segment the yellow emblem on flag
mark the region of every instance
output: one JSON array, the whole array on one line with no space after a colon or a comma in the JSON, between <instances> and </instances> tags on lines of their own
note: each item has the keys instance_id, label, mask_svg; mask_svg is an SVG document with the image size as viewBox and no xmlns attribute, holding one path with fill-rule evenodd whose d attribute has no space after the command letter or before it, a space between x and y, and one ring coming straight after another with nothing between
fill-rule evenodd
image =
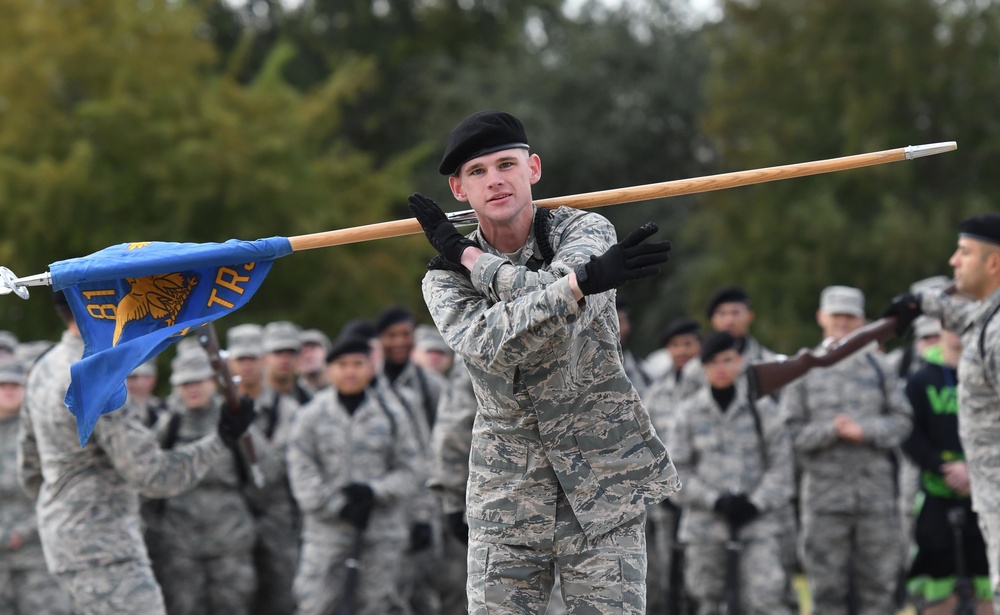
<instances>
[{"instance_id":1,"label":"yellow emblem on flag","mask_svg":"<svg viewBox=\"0 0 1000 615\"><path fill-rule=\"evenodd\" d=\"M152 242L134 242L129 244L126 249L130 250L142 248L148 246Z\"/></svg>"},{"instance_id":2,"label":"yellow emblem on flag","mask_svg":"<svg viewBox=\"0 0 1000 615\"><path fill-rule=\"evenodd\" d=\"M197 283L197 278L185 279L181 273L172 273L138 278L124 278L130 284L130 291L119 301L116 312L116 325L112 342L113 346L117 345L125 325L142 318L149 314L156 320L163 320L165 326L175 325L178 314L186 302L193 288Z\"/></svg>"}]
</instances>

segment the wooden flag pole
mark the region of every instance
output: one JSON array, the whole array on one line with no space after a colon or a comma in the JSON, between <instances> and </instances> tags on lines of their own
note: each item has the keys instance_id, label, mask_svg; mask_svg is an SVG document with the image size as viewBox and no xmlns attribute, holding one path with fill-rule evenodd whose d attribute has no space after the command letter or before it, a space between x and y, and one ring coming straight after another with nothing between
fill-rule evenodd
<instances>
[{"instance_id":1,"label":"wooden flag pole","mask_svg":"<svg viewBox=\"0 0 1000 615\"><path fill-rule=\"evenodd\" d=\"M538 200L534 203L539 207L555 208L563 206L583 209L685 195L731 188L906 160L938 154L957 149L957 143L953 141L923 145L911 146L856 155L678 180ZM343 229L289 237L293 251L305 250L421 233L422 229L416 219L410 218ZM475 213L469 210L450 214L449 219L457 225L476 224Z\"/></svg>"}]
</instances>

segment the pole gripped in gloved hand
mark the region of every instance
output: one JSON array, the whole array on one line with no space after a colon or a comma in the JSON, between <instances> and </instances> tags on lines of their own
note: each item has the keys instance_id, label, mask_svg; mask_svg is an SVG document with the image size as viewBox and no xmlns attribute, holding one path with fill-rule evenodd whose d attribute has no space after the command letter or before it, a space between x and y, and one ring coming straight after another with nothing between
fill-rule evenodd
<instances>
[{"instance_id":1,"label":"pole gripped in gloved hand","mask_svg":"<svg viewBox=\"0 0 1000 615\"><path fill-rule=\"evenodd\" d=\"M461 256L467 247L477 247L476 243L462 235L437 204L431 199L419 193L413 193L408 200L408 208L413 216L418 220L429 242L446 260L456 265L461 265Z\"/></svg>"}]
</instances>

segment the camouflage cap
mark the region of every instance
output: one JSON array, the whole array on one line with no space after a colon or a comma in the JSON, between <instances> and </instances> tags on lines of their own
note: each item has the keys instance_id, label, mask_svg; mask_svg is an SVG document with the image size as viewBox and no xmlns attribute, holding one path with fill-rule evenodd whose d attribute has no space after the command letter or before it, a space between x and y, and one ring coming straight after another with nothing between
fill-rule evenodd
<instances>
[{"instance_id":1,"label":"camouflage cap","mask_svg":"<svg viewBox=\"0 0 1000 615\"><path fill-rule=\"evenodd\" d=\"M942 328L941 324L939 320L925 315L921 315L915 319L913 325L914 335L916 339L921 339L940 335Z\"/></svg>"},{"instance_id":2,"label":"camouflage cap","mask_svg":"<svg viewBox=\"0 0 1000 615\"><path fill-rule=\"evenodd\" d=\"M288 350L298 351L301 347L300 330L298 326L291 322L287 321L276 321L267 324L263 330L263 348L266 353Z\"/></svg>"},{"instance_id":3,"label":"camouflage cap","mask_svg":"<svg viewBox=\"0 0 1000 615\"><path fill-rule=\"evenodd\" d=\"M55 342L48 340L37 340L33 341L20 343L14 354L14 358L25 366L29 368L34 364L39 357L55 345Z\"/></svg>"},{"instance_id":4,"label":"camouflage cap","mask_svg":"<svg viewBox=\"0 0 1000 615\"><path fill-rule=\"evenodd\" d=\"M919 294L925 292L935 292L945 288L952 282L951 278L944 275L938 275L919 280L910 285L909 290L910 294Z\"/></svg>"},{"instance_id":5,"label":"camouflage cap","mask_svg":"<svg viewBox=\"0 0 1000 615\"><path fill-rule=\"evenodd\" d=\"M227 349L228 357L233 359L250 358L259 358L263 353L263 327L256 324L249 323L232 327L227 332Z\"/></svg>"},{"instance_id":6,"label":"camouflage cap","mask_svg":"<svg viewBox=\"0 0 1000 615\"><path fill-rule=\"evenodd\" d=\"M419 324L415 329L415 347L423 350L444 352L449 354L453 351L448 347L440 333L435 326L426 324Z\"/></svg>"},{"instance_id":7,"label":"camouflage cap","mask_svg":"<svg viewBox=\"0 0 1000 615\"><path fill-rule=\"evenodd\" d=\"M190 349L178 354L171 363L171 369L170 384L174 386L211 379L214 374L207 353L199 347Z\"/></svg>"},{"instance_id":8,"label":"camouflage cap","mask_svg":"<svg viewBox=\"0 0 1000 615\"><path fill-rule=\"evenodd\" d=\"M23 366L19 361L8 360L0 363L0 384L17 384L23 386L25 383L25 371Z\"/></svg>"},{"instance_id":9,"label":"camouflage cap","mask_svg":"<svg viewBox=\"0 0 1000 615\"><path fill-rule=\"evenodd\" d=\"M322 331L318 329L309 329L302 331L300 337L301 345L312 344L322 346L325 351L329 351L331 344L329 337Z\"/></svg>"},{"instance_id":10,"label":"camouflage cap","mask_svg":"<svg viewBox=\"0 0 1000 615\"><path fill-rule=\"evenodd\" d=\"M9 331L4 330L0 330L0 350L5 350L11 353L14 353L18 347L19 341L16 335Z\"/></svg>"},{"instance_id":11,"label":"camouflage cap","mask_svg":"<svg viewBox=\"0 0 1000 615\"><path fill-rule=\"evenodd\" d=\"M828 314L845 314L858 317L865 317L864 296L861 290L851 287L834 285L826 287L821 293L819 310Z\"/></svg>"},{"instance_id":12,"label":"camouflage cap","mask_svg":"<svg viewBox=\"0 0 1000 615\"><path fill-rule=\"evenodd\" d=\"M132 376L157 376L157 368L156 359L154 358L141 364L134 369L132 371L129 375Z\"/></svg>"}]
</instances>

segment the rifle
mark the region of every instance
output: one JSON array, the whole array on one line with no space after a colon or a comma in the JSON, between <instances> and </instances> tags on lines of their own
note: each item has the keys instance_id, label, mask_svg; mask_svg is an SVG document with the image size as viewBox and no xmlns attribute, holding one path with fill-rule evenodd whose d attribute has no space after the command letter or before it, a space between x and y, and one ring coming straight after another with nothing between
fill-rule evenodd
<instances>
[{"instance_id":1,"label":"rifle","mask_svg":"<svg viewBox=\"0 0 1000 615\"><path fill-rule=\"evenodd\" d=\"M346 572L344 579L343 592L340 600L331 611L329 615L354 615L356 608L356 588L360 571L360 560L363 548L363 530L359 528L355 533L351 551L345 562Z\"/></svg>"},{"instance_id":2,"label":"rifle","mask_svg":"<svg viewBox=\"0 0 1000 615\"><path fill-rule=\"evenodd\" d=\"M972 580L966 571L963 543L963 532L966 521L966 510L961 507L955 507L948 510L947 517L953 533L954 544L955 574L954 592L958 599L954 613L956 615L975 615L977 610L975 591Z\"/></svg>"},{"instance_id":3,"label":"rifle","mask_svg":"<svg viewBox=\"0 0 1000 615\"><path fill-rule=\"evenodd\" d=\"M726 555L724 609L725 615L742 615L740 569L743 544L739 538L739 526L729 521L729 538L725 544Z\"/></svg>"},{"instance_id":4,"label":"rifle","mask_svg":"<svg viewBox=\"0 0 1000 615\"><path fill-rule=\"evenodd\" d=\"M231 376L226 363L222 358L217 334L213 323L209 322L202 326L198 331L198 341L208 354L215 378L220 390L224 397L226 408L233 413L239 410L239 398L235 382ZM264 475L259 466L252 438L249 432L245 432L240 438L239 443L250 469L254 485L259 489L264 487L265 483Z\"/></svg>"},{"instance_id":5,"label":"rifle","mask_svg":"<svg viewBox=\"0 0 1000 615\"><path fill-rule=\"evenodd\" d=\"M752 400L757 399L773 394L784 386L797 379L814 367L827 367L838 362L874 341L883 341L895 334L897 319L894 315L871 322L833 343L821 353L815 353L808 349L802 349L794 357L780 360L752 364L747 371Z\"/></svg>"}]
</instances>

